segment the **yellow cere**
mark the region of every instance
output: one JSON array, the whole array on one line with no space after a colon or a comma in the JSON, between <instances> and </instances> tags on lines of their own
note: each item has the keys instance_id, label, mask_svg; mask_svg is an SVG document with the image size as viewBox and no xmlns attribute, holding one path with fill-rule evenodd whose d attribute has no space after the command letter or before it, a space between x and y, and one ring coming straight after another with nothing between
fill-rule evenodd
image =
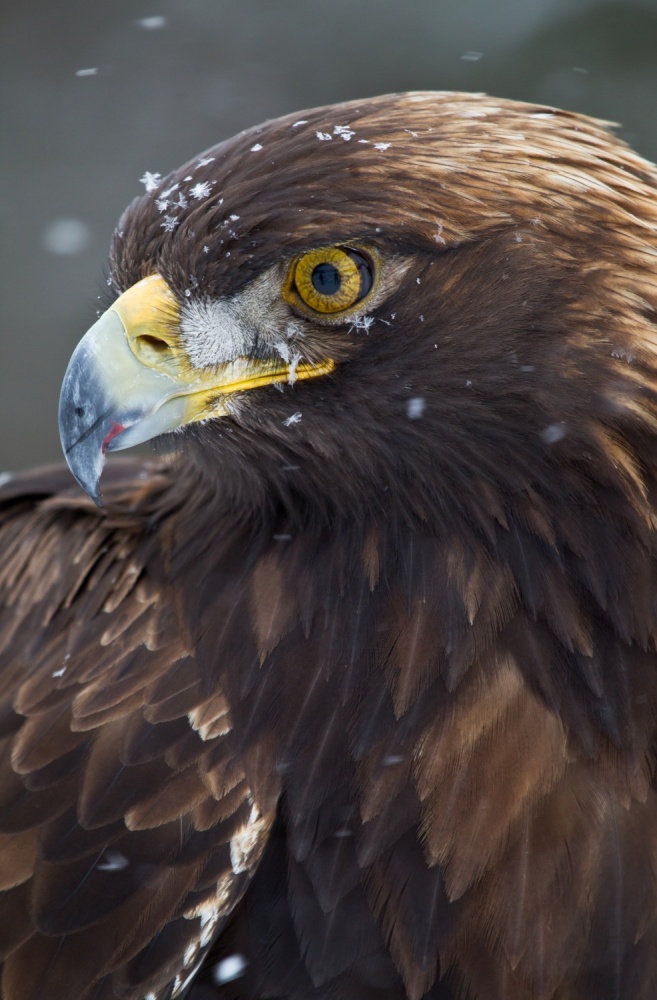
<instances>
[{"instance_id":1,"label":"yellow cere","mask_svg":"<svg viewBox=\"0 0 657 1000\"><path fill-rule=\"evenodd\" d=\"M302 304L315 312L323 314L334 314L348 310L360 302L371 289L373 282L373 261L363 251L346 247L329 246L311 250L298 257L292 262L283 291L285 299L293 304L297 304L296 295Z\"/></svg>"},{"instance_id":2,"label":"yellow cere","mask_svg":"<svg viewBox=\"0 0 657 1000\"><path fill-rule=\"evenodd\" d=\"M158 274L152 274L142 279L121 295L110 308L118 314L122 321L131 350L140 361L150 367L159 367L173 375L180 362L180 350L177 343L180 315L180 306L164 279Z\"/></svg>"}]
</instances>

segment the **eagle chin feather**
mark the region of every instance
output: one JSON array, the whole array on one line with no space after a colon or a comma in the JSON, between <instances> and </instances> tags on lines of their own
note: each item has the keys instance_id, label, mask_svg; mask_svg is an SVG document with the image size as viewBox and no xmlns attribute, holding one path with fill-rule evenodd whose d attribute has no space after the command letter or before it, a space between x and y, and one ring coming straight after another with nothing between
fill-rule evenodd
<instances>
[{"instance_id":1,"label":"eagle chin feather","mask_svg":"<svg viewBox=\"0 0 657 1000\"><path fill-rule=\"evenodd\" d=\"M175 997L313 1000L652 1000L657 985L657 170L614 137L607 124L555 109L467 94L415 92L314 109L243 132L164 177L146 176L147 192L128 206L113 237L110 260L115 303L99 364L87 339L61 394L69 464L99 472L127 426L157 427L161 392L178 399L161 459L109 460L101 481L105 507L98 510L59 467L12 478L0 488L0 947L5 1000L171 1000ZM309 252L324 268L295 285L295 269ZM332 308L343 267L355 291Z\"/></svg>"}]
</instances>

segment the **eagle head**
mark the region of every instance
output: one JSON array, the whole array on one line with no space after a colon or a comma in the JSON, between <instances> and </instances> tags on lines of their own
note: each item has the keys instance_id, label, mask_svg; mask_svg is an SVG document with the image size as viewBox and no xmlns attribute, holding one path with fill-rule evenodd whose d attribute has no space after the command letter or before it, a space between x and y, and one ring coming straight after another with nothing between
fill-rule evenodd
<instances>
[{"instance_id":1,"label":"eagle head","mask_svg":"<svg viewBox=\"0 0 657 1000\"><path fill-rule=\"evenodd\" d=\"M367 519L381 513L438 524L465 517L486 533L515 496L532 495L535 521L566 503L590 504L593 491L621 492L643 518L646 487L639 450L657 420L654 389L657 292L655 171L599 123L572 113L465 93L411 93L326 107L266 123L218 145L167 176L145 175L147 191L127 208L113 236L110 273L116 299L79 344L70 362L61 396L60 421L63 446L73 474L97 503L104 455L165 434L235 504L281 503L291 510Z\"/></svg>"}]
</instances>

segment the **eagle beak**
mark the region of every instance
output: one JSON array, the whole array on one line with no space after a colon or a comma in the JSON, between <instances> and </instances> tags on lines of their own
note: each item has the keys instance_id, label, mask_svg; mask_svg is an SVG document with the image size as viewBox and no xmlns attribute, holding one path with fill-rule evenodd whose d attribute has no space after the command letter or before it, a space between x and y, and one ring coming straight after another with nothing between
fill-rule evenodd
<instances>
[{"instance_id":1,"label":"eagle beak","mask_svg":"<svg viewBox=\"0 0 657 1000\"><path fill-rule=\"evenodd\" d=\"M139 282L125 293L100 317L79 343L70 360L62 386L59 409L59 425L62 447L71 472L85 491L98 505L102 504L98 485L107 452L134 445L179 426L185 419L186 399L175 377L169 341L177 323L179 307L165 283L157 274ZM161 364L153 363L159 351L162 361L169 361L169 371ZM151 351L150 364L145 358Z\"/></svg>"},{"instance_id":2,"label":"eagle beak","mask_svg":"<svg viewBox=\"0 0 657 1000\"><path fill-rule=\"evenodd\" d=\"M162 277L156 274L143 279L122 294L86 333L71 357L62 386L59 409L60 437L66 460L76 480L95 503L102 506L99 483L107 452L132 447L193 421L226 414L226 396L260 386L290 379L290 366L279 358L269 360L240 357L210 369L194 369L180 340L180 305ZM295 369L294 379L315 377L333 370L334 362L329 360L316 365L302 364Z\"/></svg>"}]
</instances>

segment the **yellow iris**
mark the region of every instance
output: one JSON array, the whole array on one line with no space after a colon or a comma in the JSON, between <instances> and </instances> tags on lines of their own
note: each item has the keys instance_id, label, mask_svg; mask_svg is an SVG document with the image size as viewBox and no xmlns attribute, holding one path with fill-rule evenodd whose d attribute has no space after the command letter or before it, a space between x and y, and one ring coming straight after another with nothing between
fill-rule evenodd
<instances>
[{"instance_id":1,"label":"yellow iris","mask_svg":"<svg viewBox=\"0 0 657 1000\"><path fill-rule=\"evenodd\" d=\"M297 304L295 293L304 305L317 313L332 314L350 309L365 297L373 285L373 267L371 259L359 250L344 247L324 247L306 252L292 262L284 290L285 298L293 304Z\"/></svg>"}]
</instances>

